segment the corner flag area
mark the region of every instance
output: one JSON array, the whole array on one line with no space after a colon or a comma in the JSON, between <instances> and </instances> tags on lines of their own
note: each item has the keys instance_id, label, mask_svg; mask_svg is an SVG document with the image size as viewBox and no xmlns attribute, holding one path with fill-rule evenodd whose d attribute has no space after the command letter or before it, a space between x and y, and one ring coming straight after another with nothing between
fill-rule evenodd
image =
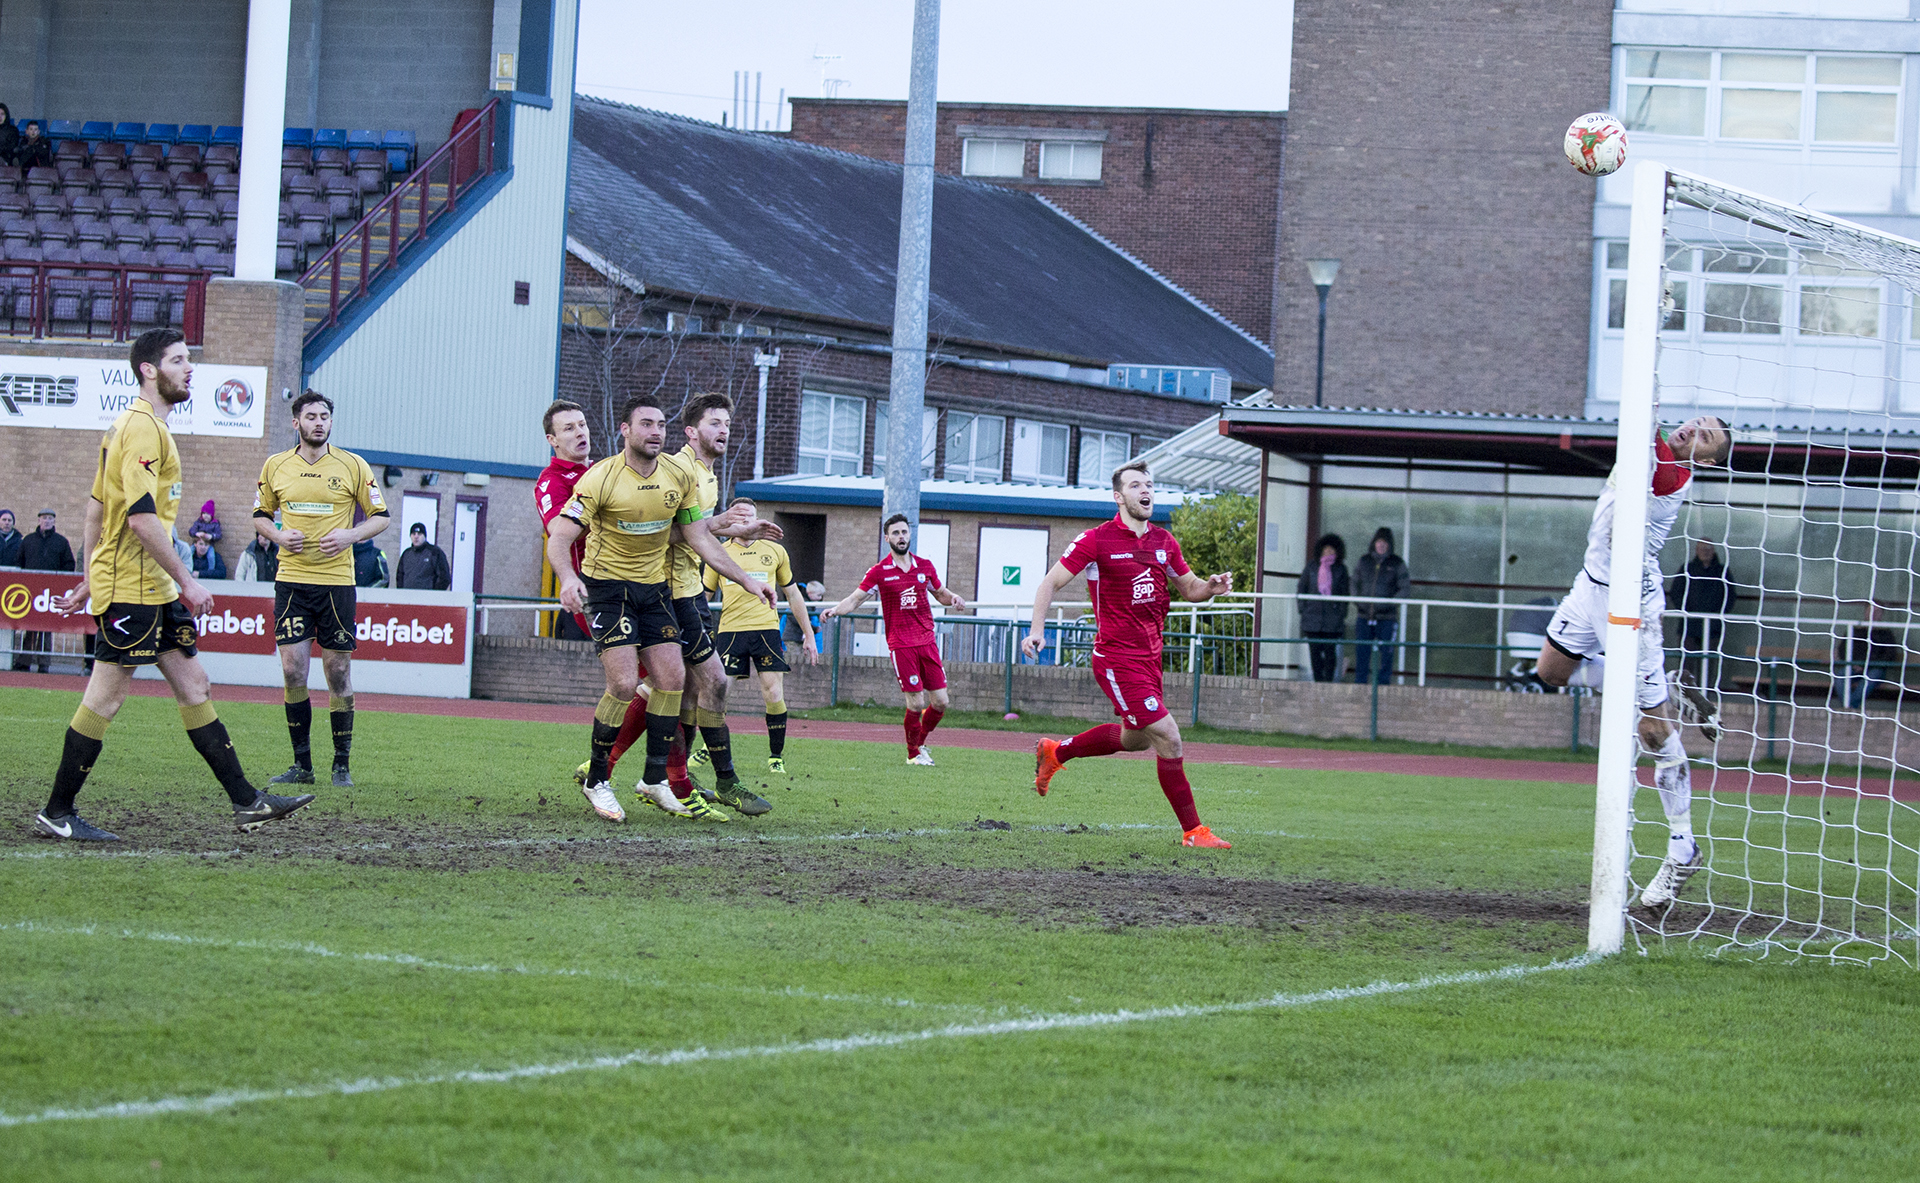
<instances>
[{"instance_id":1,"label":"corner flag area","mask_svg":"<svg viewBox=\"0 0 1920 1183\"><path fill-rule=\"evenodd\" d=\"M1029 733L942 728L931 768L906 766L897 726L795 718L784 777L749 775L774 812L712 826L636 805L623 777L624 826L594 818L570 778L584 708L360 696L359 781L271 830L240 836L165 697L135 695L93 775L93 812L127 840L104 850L36 840L19 824L0 834L0 924L10 1053L0 1068L0 1141L21 1172L48 1178L226 1176L223 1161L284 1176L736 1177L877 1177L1542 1178L1603 1161L1611 1178L1657 1178L1710 1169L1736 1177L1904 1177L1912 1156L1909 970L1714 957L1681 941L1598 962L1583 956L1594 808L1588 764L1192 742L1187 756L1197 799L1233 851L1186 850L1145 759L1070 765L1037 797ZM31 815L74 702L71 688L20 675L0 682L9 753L0 783L15 818ZM252 776L284 758L278 693L219 688L220 711ZM741 726L733 748L742 773L764 768L764 739Z\"/></svg>"}]
</instances>

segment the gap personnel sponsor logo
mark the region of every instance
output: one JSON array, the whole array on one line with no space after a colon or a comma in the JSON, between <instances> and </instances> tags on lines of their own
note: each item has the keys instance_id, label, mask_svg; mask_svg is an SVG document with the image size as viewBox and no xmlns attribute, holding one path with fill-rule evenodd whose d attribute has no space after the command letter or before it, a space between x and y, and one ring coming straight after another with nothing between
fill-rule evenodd
<instances>
[{"instance_id":1,"label":"gap personnel sponsor logo","mask_svg":"<svg viewBox=\"0 0 1920 1183\"><path fill-rule=\"evenodd\" d=\"M78 403L78 376L23 375L0 375L0 399L10 415L23 416L22 406L39 406L62 407L72 406Z\"/></svg>"},{"instance_id":2,"label":"gap personnel sponsor logo","mask_svg":"<svg viewBox=\"0 0 1920 1183\"><path fill-rule=\"evenodd\" d=\"M408 643L417 644L453 644L460 631L450 626L422 626L417 618L404 622L392 617L380 623L370 614L360 619L355 630L355 638L359 641L380 645Z\"/></svg>"},{"instance_id":3,"label":"gap personnel sponsor logo","mask_svg":"<svg viewBox=\"0 0 1920 1183\"><path fill-rule=\"evenodd\" d=\"M1132 582L1132 598L1134 602L1154 599L1157 595L1159 590L1152 569L1147 569L1140 572Z\"/></svg>"},{"instance_id":4,"label":"gap personnel sponsor logo","mask_svg":"<svg viewBox=\"0 0 1920 1183\"><path fill-rule=\"evenodd\" d=\"M329 502L287 502L285 508L288 512L312 515L323 515L332 513L336 508L334 504Z\"/></svg>"},{"instance_id":5,"label":"gap personnel sponsor logo","mask_svg":"<svg viewBox=\"0 0 1920 1183\"><path fill-rule=\"evenodd\" d=\"M265 614L237 617L228 609L218 614L210 613L196 618L195 625L201 635L227 634L252 635L266 635L269 631Z\"/></svg>"},{"instance_id":6,"label":"gap personnel sponsor logo","mask_svg":"<svg viewBox=\"0 0 1920 1183\"><path fill-rule=\"evenodd\" d=\"M616 520L616 528L623 533L633 535L648 535L657 533L667 529L671 526L670 520L663 519L655 521L638 521Z\"/></svg>"}]
</instances>

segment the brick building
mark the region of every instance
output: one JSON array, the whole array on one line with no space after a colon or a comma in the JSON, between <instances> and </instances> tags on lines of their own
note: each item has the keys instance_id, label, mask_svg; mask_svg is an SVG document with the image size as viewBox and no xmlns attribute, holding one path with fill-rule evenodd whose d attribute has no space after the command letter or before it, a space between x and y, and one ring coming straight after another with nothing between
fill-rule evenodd
<instances>
[{"instance_id":1,"label":"brick building","mask_svg":"<svg viewBox=\"0 0 1920 1183\"><path fill-rule=\"evenodd\" d=\"M1042 195L1263 341L1271 343L1284 113L985 104L940 103L937 118L935 166L939 172L986 181ZM798 140L898 163L904 158L906 103L897 101L794 98L791 135Z\"/></svg>"}]
</instances>

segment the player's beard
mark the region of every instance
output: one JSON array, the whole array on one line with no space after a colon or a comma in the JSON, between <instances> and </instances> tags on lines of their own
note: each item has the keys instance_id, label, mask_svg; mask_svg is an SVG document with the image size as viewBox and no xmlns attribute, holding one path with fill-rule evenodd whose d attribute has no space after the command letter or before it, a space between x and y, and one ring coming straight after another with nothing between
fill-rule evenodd
<instances>
[{"instance_id":1,"label":"player's beard","mask_svg":"<svg viewBox=\"0 0 1920 1183\"><path fill-rule=\"evenodd\" d=\"M639 460L646 461L656 459L661 453L663 449L662 443L654 441L644 441L630 438L626 445L630 455Z\"/></svg>"},{"instance_id":2,"label":"player's beard","mask_svg":"<svg viewBox=\"0 0 1920 1183\"><path fill-rule=\"evenodd\" d=\"M164 373L156 373L155 382L157 393L168 406L175 406L191 398L190 386L174 384Z\"/></svg>"},{"instance_id":3,"label":"player's beard","mask_svg":"<svg viewBox=\"0 0 1920 1183\"><path fill-rule=\"evenodd\" d=\"M330 427L320 430L316 433L310 434L306 428L300 427L298 433L302 444L311 447L318 447L326 444L330 436Z\"/></svg>"},{"instance_id":4,"label":"player's beard","mask_svg":"<svg viewBox=\"0 0 1920 1183\"><path fill-rule=\"evenodd\" d=\"M1150 501L1143 509L1134 499L1123 500L1122 509L1129 519L1136 522L1146 522L1151 520L1152 512L1152 505Z\"/></svg>"},{"instance_id":5,"label":"player's beard","mask_svg":"<svg viewBox=\"0 0 1920 1183\"><path fill-rule=\"evenodd\" d=\"M908 554L910 541L903 541L901 542L890 542L889 545L893 553L898 556L904 556Z\"/></svg>"}]
</instances>

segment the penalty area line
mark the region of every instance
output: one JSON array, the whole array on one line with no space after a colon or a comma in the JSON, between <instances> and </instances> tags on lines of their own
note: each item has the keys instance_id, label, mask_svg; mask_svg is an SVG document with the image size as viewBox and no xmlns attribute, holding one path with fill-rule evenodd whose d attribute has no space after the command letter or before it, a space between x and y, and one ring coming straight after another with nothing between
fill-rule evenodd
<instances>
[{"instance_id":1,"label":"penalty area line","mask_svg":"<svg viewBox=\"0 0 1920 1183\"><path fill-rule=\"evenodd\" d=\"M1041 1015L898 1032L872 1032L806 1041L719 1048L695 1047L661 1052L637 1050L621 1054L514 1066L406 1076L369 1077L277 1089L249 1089L125 1102L86 1108L50 1108L23 1114L0 1113L0 1128L57 1122L212 1113L261 1102L346 1097L446 1084L498 1084L636 1067L667 1068L691 1064L759 1060L802 1054L842 1054L877 1048L893 1048L938 1041L1100 1028L1301 1007L1412 993L1442 987L1514 981L1542 974L1583 968L1602 959L1593 953L1540 965L1517 964L1491 970L1427 976L1409 981L1378 981L1362 986L1279 994L1240 1002Z\"/></svg>"}]
</instances>

